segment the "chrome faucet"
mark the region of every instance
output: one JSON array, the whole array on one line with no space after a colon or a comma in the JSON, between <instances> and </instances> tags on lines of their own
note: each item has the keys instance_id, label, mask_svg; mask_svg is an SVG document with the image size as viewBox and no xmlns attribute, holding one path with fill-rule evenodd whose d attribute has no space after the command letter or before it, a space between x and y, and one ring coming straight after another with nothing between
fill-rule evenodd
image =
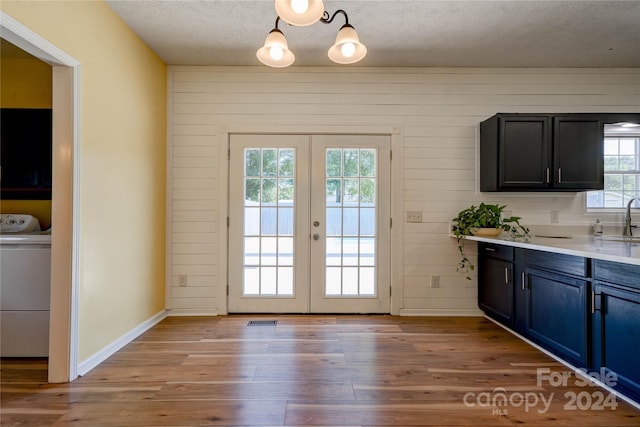
<instances>
[{"instance_id":1,"label":"chrome faucet","mask_svg":"<svg viewBox=\"0 0 640 427\"><path fill-rule=\"evenodd\" d=\"M640 200L640 198L635 197L637 198L633 198L628 202L625 219L625 224L623 234L623 236L632 236L632 228L636 227L631 225L631 207L632 203L636 200Z\"/></svg>"}]
</instances>

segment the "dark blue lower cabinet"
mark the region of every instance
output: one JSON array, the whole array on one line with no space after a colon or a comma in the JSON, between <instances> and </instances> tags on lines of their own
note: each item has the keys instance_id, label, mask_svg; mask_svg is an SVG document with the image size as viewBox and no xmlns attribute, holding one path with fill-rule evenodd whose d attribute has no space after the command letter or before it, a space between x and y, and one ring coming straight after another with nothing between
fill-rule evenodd
<instances>
[{"instance_id":1,"label":"dark blue lower cabinet","mask_svg":"<svg viewBox=\"0 0 640 427\"><path fill-rule=\"evenodd\" d=\"M593 288L593 344L592 348L593 356L593 367L598 370L603 369L607 372L614 383L613 387L617 390L639 402L640 402L640 292L620 288L600 282L596 282Z\"/></svg>"},{"instance_id":2,"label":"dark blue lower cabinet","mask_svg":"<svg viewBox=\"0 0 640 427\"><path fill-rule=\"evenodd\" d=\"M487 315L502 323L507 326L512 326L514 321L513 268L513 263L489 257L482 257L478 267L479 282L478 291L478 305Z\"/></svg>"},{"instance_id":3,"label":"dark blue lower cabinet","mask_svg":"<svg viewBox=\"0 0 640 427\"><path fill-rule=\"evenodd\" d=\"M519 333L578 368L583 368L598 375L604 383L640 403L640 265L584 258L542 251L505 248L500 245L479 244L478 277L478 305L487 315Z\"/></svg>"},{"instance_id":4,"label":"dark blue lower cabinet","mask_svg":"<svg viewBox=\"0 0 640 427\"><path fill-rule=\"evenodd\" d=\"M587 280L557 274L529 267L526 271L525 318L525 335L531 339L578 367L588 367L587 326L588 321L587 306Z\"/></svg>"}]
</instances>

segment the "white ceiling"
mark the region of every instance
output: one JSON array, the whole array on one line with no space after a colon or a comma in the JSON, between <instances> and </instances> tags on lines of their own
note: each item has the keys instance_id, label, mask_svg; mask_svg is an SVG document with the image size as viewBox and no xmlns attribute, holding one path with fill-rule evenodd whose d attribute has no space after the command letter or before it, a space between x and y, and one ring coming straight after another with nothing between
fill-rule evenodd
<instances>
[{"instance_id":1,"label":"white ceiling","mask_svg":"<svg viewBox=\"0 0 640 427\"><path fill-rule=\"evenodd\" d=\"M572 67L640 67L640 0L558 1L492 1L376 0L325 0L325 9L330 13L343 8L370 53L358 66L429 66ZM254 54L274 25L276 17L273 0L209 0L205 1L167 0L106 0L112 9L169 65L260 65ZM293 27L281 21L279 28L283 31L296 58L295 66L337 66L328 59L326 53L345 19L338 15L333 23L326 25L318 23L308 27Z\"/></svg>"}]
</instances>

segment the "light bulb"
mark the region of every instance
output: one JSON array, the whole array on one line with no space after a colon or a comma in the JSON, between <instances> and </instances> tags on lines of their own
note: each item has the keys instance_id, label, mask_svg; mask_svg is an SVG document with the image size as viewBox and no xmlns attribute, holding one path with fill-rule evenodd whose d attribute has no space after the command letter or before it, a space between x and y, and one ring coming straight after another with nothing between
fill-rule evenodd
<instances>
[{"instance_id":1,"label":"light bulb","mask_svg":"<svg viewBox=\"0 0 640 427\"><path fill-rule=\"evenodd\" d=\"M309 4L308 0L291 0L291 7L294 12L298 14L303 14L307 12L309 5Z\"/></svg>"},{"instance_id":2,"label":"light bulb","mask_svg":"<svg viewBox=\"0 0 640 427\"><path fill-rule=\"evenodd\" d=\"M275 47L271 47L269 51L270 57L274 60L278 61L282 59L284 54L284 50L281 47L277 46L273 46Z\"/></svg>"},{"instance_id":3,"label":"light bulb","mask_svg":"<svg viewBox=\"0 0 640 427\"><path fill-rule=\"evenodd\" d=\"M341 45L341 52L343 56L349 58L353 56L355 52L356 48L354 44L350 42L348 42Z\"/></svg>"}]
</instances>

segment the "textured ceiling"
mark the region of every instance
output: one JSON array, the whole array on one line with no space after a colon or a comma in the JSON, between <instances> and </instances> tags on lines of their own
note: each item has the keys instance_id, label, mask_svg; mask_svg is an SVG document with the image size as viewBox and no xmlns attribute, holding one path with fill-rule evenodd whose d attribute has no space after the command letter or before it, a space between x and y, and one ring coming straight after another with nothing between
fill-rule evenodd
<instances>
[{"instance_id":1,"label":"textured ceiling","mask_svg":"<svg viewBox=\"0 0 640 427\"><path fill-rule=\"evenodd\" d=\"M430 66L571 67L603 67L640 66L640 1L465 1L397 0L339 1L325 0L325 9L330 12L343 8L369 52L359 66ZM169 65L260 65L254 54L274 26L275 14L273 0L211 0L207 1L107 0L109 6ZM292 27L282 22L280 26L296 56L295 66L336 66L327 57L326 51L333 43L337 32L344 21L340 15L331 25L318 23L308 27Z\"/></svg>"}]
</instances>

